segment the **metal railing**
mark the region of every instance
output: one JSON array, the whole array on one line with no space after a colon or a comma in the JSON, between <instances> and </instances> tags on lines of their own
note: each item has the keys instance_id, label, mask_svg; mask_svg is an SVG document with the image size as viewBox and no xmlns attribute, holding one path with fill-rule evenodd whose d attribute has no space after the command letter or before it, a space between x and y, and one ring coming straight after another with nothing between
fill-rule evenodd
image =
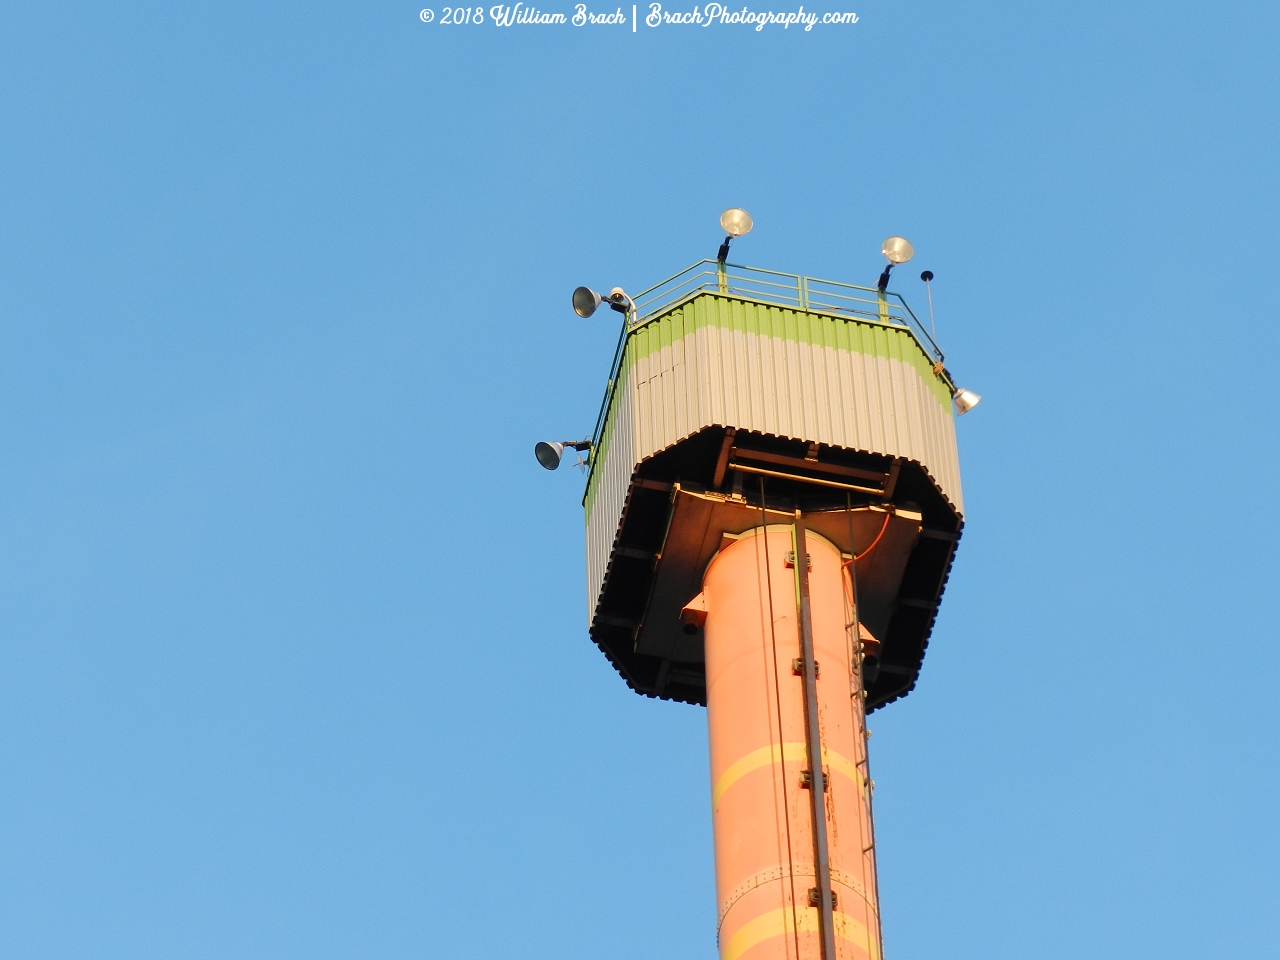
<instances>
[{"instance_id":1,"label":"metal railing","mask_svg":"<svg viewBox=\"0 0 1280 960\"><path fill-rule=\"evenodd\" d=\"M944 361L944 355L925 326L899 294L865 287L758 268L703 260L635 296L637 327L698 294L708 292L795 308L803 311L821 313L908 328L926 355L934 362Z\"/></svg>"},{"instance_id":2,"label":"metal railing","mask_svg":"<svg viewBox=\"0 0 1280 960\"><path fill-rule=\"evenodd\" d=\"M911 334L927 357L941 365L945 356L925 326L899 294L878 289L710 260L703 260L639 293L633 300L634 310L623 324L611 366L608 383L593 432L587 487L589 491L596 464L596 452L601 441L629 334L688 300L703 293L711 293L771 304L858 321L904 328Z\"/></svg>"}]
</instances>

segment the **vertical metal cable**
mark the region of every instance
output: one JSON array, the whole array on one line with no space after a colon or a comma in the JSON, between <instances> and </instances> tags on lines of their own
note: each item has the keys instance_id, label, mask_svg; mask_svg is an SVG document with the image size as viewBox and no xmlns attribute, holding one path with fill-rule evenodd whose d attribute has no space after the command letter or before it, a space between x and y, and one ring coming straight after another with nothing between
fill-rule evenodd
<instances>
[{"instance_id":1,"label":"vertical metal cable","mask_svg":"<svg viewBox=\"0 0 1280 960\"><path fill-rule=\"evenodd\" d=\"M783 803L787 853L787 872L791 895L792 931L797 960L800 960L799 933L794 865L789 817L789 801L787 797L784 746L783 719L782 715L774 612L772 601L771 574L768 544L768 523L765 499L765 479L760 476L760 487L762 523L762 536L764 541L766 580L769 614L770 644L773 663L773 674L775 690L775 702L779 736L779 764L782 768Z\"/></svg>"},{"instance_id":2,"label":"vertical metal cable","mask_svg":"<svg viewBox=\"0 0 1280 960\"><path fill-rule=\"evenodd\" d=\"M776 748L779 759L782 754L783 733L779 726L775 734L774 711L769 703L776 698L777 683L776 672L776 659L771 661L770 644L765 640L772 628L772 610L771 597L765 595L768 580L766 539L763 526L761 536L753 537L761 634L760 654L762 661L766 710L771 758ZM785 771L780 770L781 763L771 763L772 799L775 813L776 851L779 866L785 862L789 853L789 824L785 807ZM785 915L787 905L785 884L779 876L779 904ZM761 582L760 570L763 564L766 569L765 583ZM782 810L779 804L779 790L783 793ZM788 850L784 854L784 844Z\"/></svg>"}]
</instances>

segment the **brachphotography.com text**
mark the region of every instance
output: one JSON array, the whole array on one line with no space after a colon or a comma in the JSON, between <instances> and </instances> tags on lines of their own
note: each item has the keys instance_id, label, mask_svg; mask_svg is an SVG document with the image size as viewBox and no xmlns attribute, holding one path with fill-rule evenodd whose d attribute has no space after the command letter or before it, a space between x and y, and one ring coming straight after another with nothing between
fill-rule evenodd
<instances>
[{"instance_id":1,"label":"brachphotography.com text","mask_svg":"<svg viewBox=\"0 0 1280 960\"><path fill-rule=\"evenodd\" d=\"M859 22L859 16L853 11L808 11L802 4L793 10L764 10L745 5L738 7L716 2L683 9L666 8L659 2L608 9L592 9L582 2L567 10L548 11L521 1L513 4L497 4L490 7L462 7L422 8L419 16L422 23L442 26L551 27L585 27L623 29L635 33L641 30L668 27L710 27L747 28L759 33L769 28L809 32L819 26L849 26Z\"/></svg>"}]
</instances>

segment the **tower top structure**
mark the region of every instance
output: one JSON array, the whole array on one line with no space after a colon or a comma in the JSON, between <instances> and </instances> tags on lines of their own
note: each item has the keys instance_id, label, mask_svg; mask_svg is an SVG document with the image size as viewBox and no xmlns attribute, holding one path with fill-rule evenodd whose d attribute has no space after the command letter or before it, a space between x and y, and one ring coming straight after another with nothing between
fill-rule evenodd
<instances>
[{"instance_id":1,"label":"tower top structure","mask_svg":"<svg viewBox=\"0 0 1280 960\"><path fill-rule=\"evenodd\" d=\"M607 300L595 294L589 310L605 302L623 315L622 329L591 443L586 491L588 619L592 638L633 690L646 695L706 705L707 693L702 625L686 607L699 593L704 570L722 548L746 531L803 513L808 527L844 554L856 573L860 620L876 645L861 672L869 711L909 693L916 681L963 524L963 505L954 426L956 399L977 396L956 388L932 335L901 296L887 289L887 275L878 287L865 287L717 261L701 261L633 298L616 289ZM910 257L907 241L891 237L885 247L892 265Z\"/></svg>"}]
</instances>

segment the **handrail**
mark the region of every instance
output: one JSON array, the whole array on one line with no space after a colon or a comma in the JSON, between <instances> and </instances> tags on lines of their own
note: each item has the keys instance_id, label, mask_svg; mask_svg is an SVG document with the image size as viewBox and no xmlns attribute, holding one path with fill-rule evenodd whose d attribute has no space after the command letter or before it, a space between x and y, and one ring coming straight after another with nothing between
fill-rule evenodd
<instances>
[{"instance_id":1,"label":"handrail","mask_svg":"<svg viewBox=\"0 0 1280 960\"><path fill-rule=\"evenodd\" d=\"M634 297L638 327L700 292L713 292L792 307L804 311L857 317L909 328L926 355L936 362L944 362L944 354L926 328L899 293L867 287L743 265L703 260L650 287Z\"/></svg>"},{"instance_id":2,"label":"handrail","mask_svg":"<svg viewBox=\"0 0 1280 960\"><path fill-rule=\"evenodd\" d=\"M899 293L748 266L704 259L641 292L633 298L635 309L622 324L605 392L593 431L587 487L590 491L607 416L618 381L628 335L694 297L707 292L868 323L881 324L908 330L927 357L940 366L946 358L932 336Z\"/></svg>"}]
</instances>

